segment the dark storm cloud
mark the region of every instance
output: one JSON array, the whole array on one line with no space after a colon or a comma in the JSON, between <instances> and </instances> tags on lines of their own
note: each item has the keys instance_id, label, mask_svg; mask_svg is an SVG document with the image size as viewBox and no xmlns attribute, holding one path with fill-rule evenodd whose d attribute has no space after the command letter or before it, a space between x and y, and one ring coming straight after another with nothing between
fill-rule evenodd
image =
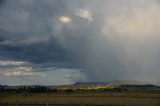
<instances>
[{"instance_id":1,"label":"dark storm cloud","mask_svg":"<svg viewBox=\"0 0 160 106\"><path fill-rule=\"evenodd\" d=\"M159 49L158 44L159 39L158 35L160 34L159 29L159 11L160 7L156 0L151 1L147 0L122 0L118 1L108 0L100 0L102 1L94 0L82 0L80 1L68 0L5 0L5 2L0 2L0 59L4 61L7 60L28 62L30 64L22 67L31 67L35 70L41 71L46 70L54 70L54 68L82 68L87 77L87 80L92 80L100 81L125 79L152 80L158 80L159 68L159 61L158 57ZM148 75L152 75L149 79Z\"/></svg>"},{"instance_id":2,"label":"dark storm cloud","mask_svg":"<svg viewBox=\"0 0 160 106\"><path fill-rule=\"evenodd\" d=\"M4 4L3 3L6 1L4 0L0 0L0 6Z\"/></svg>"},{"instance_id":3,"label":"dark storm cloud","mask_svg":"<svg viewBox=\"0 0 160 106\"><path fill-rule=\"evenodd\" d=\"M49 61L58 63L57 62L61 63L62 62L66 63L70 62L69 57L64 49L58 43L54 37L54 34L50 33L53 27L51 26L49 21L52 21L58 14L62 14L68 10L66 6L65 2L58 1L49 1L45 2L44 0L37 1L31 0L32 1L24 0L17 0L16 2L14 1L7 1L3 4L3 8L0 11L1 12L0 19L1 26L0 29L0 40L1 58L6 58L4 57L5 55L7 59L18 59L26 61L30 61L38 63Z\"/></svg>"},{"instance_id":4,"label":"dark storm cloud","mask_svg":"<svg viewBox=\"0 0 160 106\"><path fill-rule=\"evenodd\" d=\"M37 63L48 62L55 63L56 65L60 64L63 67L68 65L68 67L76 67L78 66L73 55L77 56L76 54L79 52L84 51L82 47L87 46L85 42L88 42L89 37L85 37L91 33L88 31L92 29L87 27L81 18L81 20L77 20L75 13L80 7L77 2L72 2L71 4L66 1L62 1L50 0L47 1L41 0L37 2L36 0L18 0L16 1L7 1L3 4L3 8L0 11L1 13L0 18L0 22L2 26L0 28L0 40L1 58L11 59L14 60L18 60L29 61ZM63 15L72 16L73 20L77 21L73 26L66 27L62 25L60 25L60 33L55 30L57 26L57 22L60 24L58 18ZM63 42L59 36L65 39Z\"/></svg>"}]
</instances>

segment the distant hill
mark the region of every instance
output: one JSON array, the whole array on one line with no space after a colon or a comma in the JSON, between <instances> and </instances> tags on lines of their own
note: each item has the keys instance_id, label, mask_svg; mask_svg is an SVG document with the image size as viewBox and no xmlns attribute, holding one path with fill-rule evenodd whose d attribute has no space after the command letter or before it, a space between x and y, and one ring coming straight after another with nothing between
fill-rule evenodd
<instances>
[{"instance_id":1,"label":"distant hill","mask_svg":"<svg viewBox=\"0 0 160 106\"><path fill-rule=\"evenodd\" d=\"M123 85L119 86L119 89L131 90L134 91L138 90L142 90L145 91L143 90L148 91L160 91L160 86L154 85L148 84L150 85Z\"/></svg>"},{"instance_id":2,"label":"distant hill","mask_svg":"<svg viewBox=\"0 0 160 106\"><path fill-rule=\"evenodd\" d=\"M109 85L107 84L114 85L143 85L150 84L150 83L138 81L130 80L114 80L116 81L104 82L77 82L72 85Z\"/></svg>"},{"instance_id":3,"label":"distant hill","mask_svg":"<svg viewBox=\"0 0 160 106\"><path fill-rule=\"evenodd\" d=\"M65 85L51 86L33 85L15 86L0 85L0 92L17 91L34 92L50 92L67 91L75 91L79 92L80 90L83 91L94 91L96 90L100 92L111 91L119 91L117 92L126 91L142 91L156 92L160 92L160 86L159 86L155 84L151 84L144 82L129 80L115 80L117 81L103 82L76 82L75 84L71 85Z\"/></svg>"},{"instance_id":4,"label":"distant hill","mask_svg":"<svg viewBox=\"0 0 160 106\"><path fill-rule=\"evenodd\" d=\"M72 85L106 85L110 83L107 82L77 82Z\"/></svg>"}]
</instances>

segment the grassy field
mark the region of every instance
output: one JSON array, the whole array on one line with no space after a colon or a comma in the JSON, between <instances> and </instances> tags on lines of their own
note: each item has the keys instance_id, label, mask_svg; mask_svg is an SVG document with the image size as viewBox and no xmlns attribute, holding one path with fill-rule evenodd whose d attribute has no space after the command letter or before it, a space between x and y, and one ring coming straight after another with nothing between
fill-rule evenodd
<instances>
[{"instance_id":1,"label":"grassy field","mask_svg":"<svg viewBox=\"0 0 160 106\"><path fill-rule=\"evenodd\" d=\"M160 106L160 94L154 93L119 93L108 92L104 93L97 93L79 94L61 94L43 93L24 93L18 94L14 93L12 94L2 93L0 95L0 106Z\"/></svg>"}]
</instances>

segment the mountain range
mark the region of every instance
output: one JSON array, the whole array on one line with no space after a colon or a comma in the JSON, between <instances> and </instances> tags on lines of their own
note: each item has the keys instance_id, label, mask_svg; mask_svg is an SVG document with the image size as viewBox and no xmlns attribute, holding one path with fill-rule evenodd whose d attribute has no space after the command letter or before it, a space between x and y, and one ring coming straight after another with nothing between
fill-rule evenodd
<instances>
[{"instance_id":1,"label":"mountain range","mask_svg":"<svg viewBox=\"0 0 160 106\"><path fill-rule=\"evenodd\" d=\"M72 85L149 85L147 84L155 85L159 85L157 82L156 84L154 83L155 84L151 83L139 81L129 80L114 80L116 81L102 82L77 82Z\"/></svg>"}]
</instances>

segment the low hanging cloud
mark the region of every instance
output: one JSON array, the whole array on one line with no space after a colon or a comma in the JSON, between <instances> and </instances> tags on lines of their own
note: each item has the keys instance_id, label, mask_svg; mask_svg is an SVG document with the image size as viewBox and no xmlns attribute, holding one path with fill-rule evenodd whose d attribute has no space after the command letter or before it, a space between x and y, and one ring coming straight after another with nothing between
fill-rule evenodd
<instances>
[{"instance_id":1,"label":"low hanging cloud","mask_svg":"<svg viewBox=\"0 0 160 106\"><path fill-rule=\"evenodd\" d=\"M6 72L3 73L3 75L11 77L21 77L32 76L36 76L45 77L45 74L43 73L37 72L33 72L33 71L32 67L16 67L18 68L14 68L10 71Z\"/></svg>"},{"instance_id":2,"label":"low hanging cloud","mask_svg":"<svg viewBox=\"0 0 160 106\"><path fill-rule=\"evenodd\" d=\"M12 60L8 61L10 60L4 61L0 60L0 66L7 66L12 65L19 66L25 64L25 62L21 61L10 61Z\"/></svg>"},{"instance_id":3,"label":"low hanging cloud","mask_svg":"<svg viewBox=\"0 0 160 106\"><path fill-rule=\"evenodd\" d=\"M64 77L64 79L68 80L72 82L79 82L86 81L87 80L85 74L81 73L77 74L79 75L75 74L66 74Z\"/></svg>"}]
</instances>

